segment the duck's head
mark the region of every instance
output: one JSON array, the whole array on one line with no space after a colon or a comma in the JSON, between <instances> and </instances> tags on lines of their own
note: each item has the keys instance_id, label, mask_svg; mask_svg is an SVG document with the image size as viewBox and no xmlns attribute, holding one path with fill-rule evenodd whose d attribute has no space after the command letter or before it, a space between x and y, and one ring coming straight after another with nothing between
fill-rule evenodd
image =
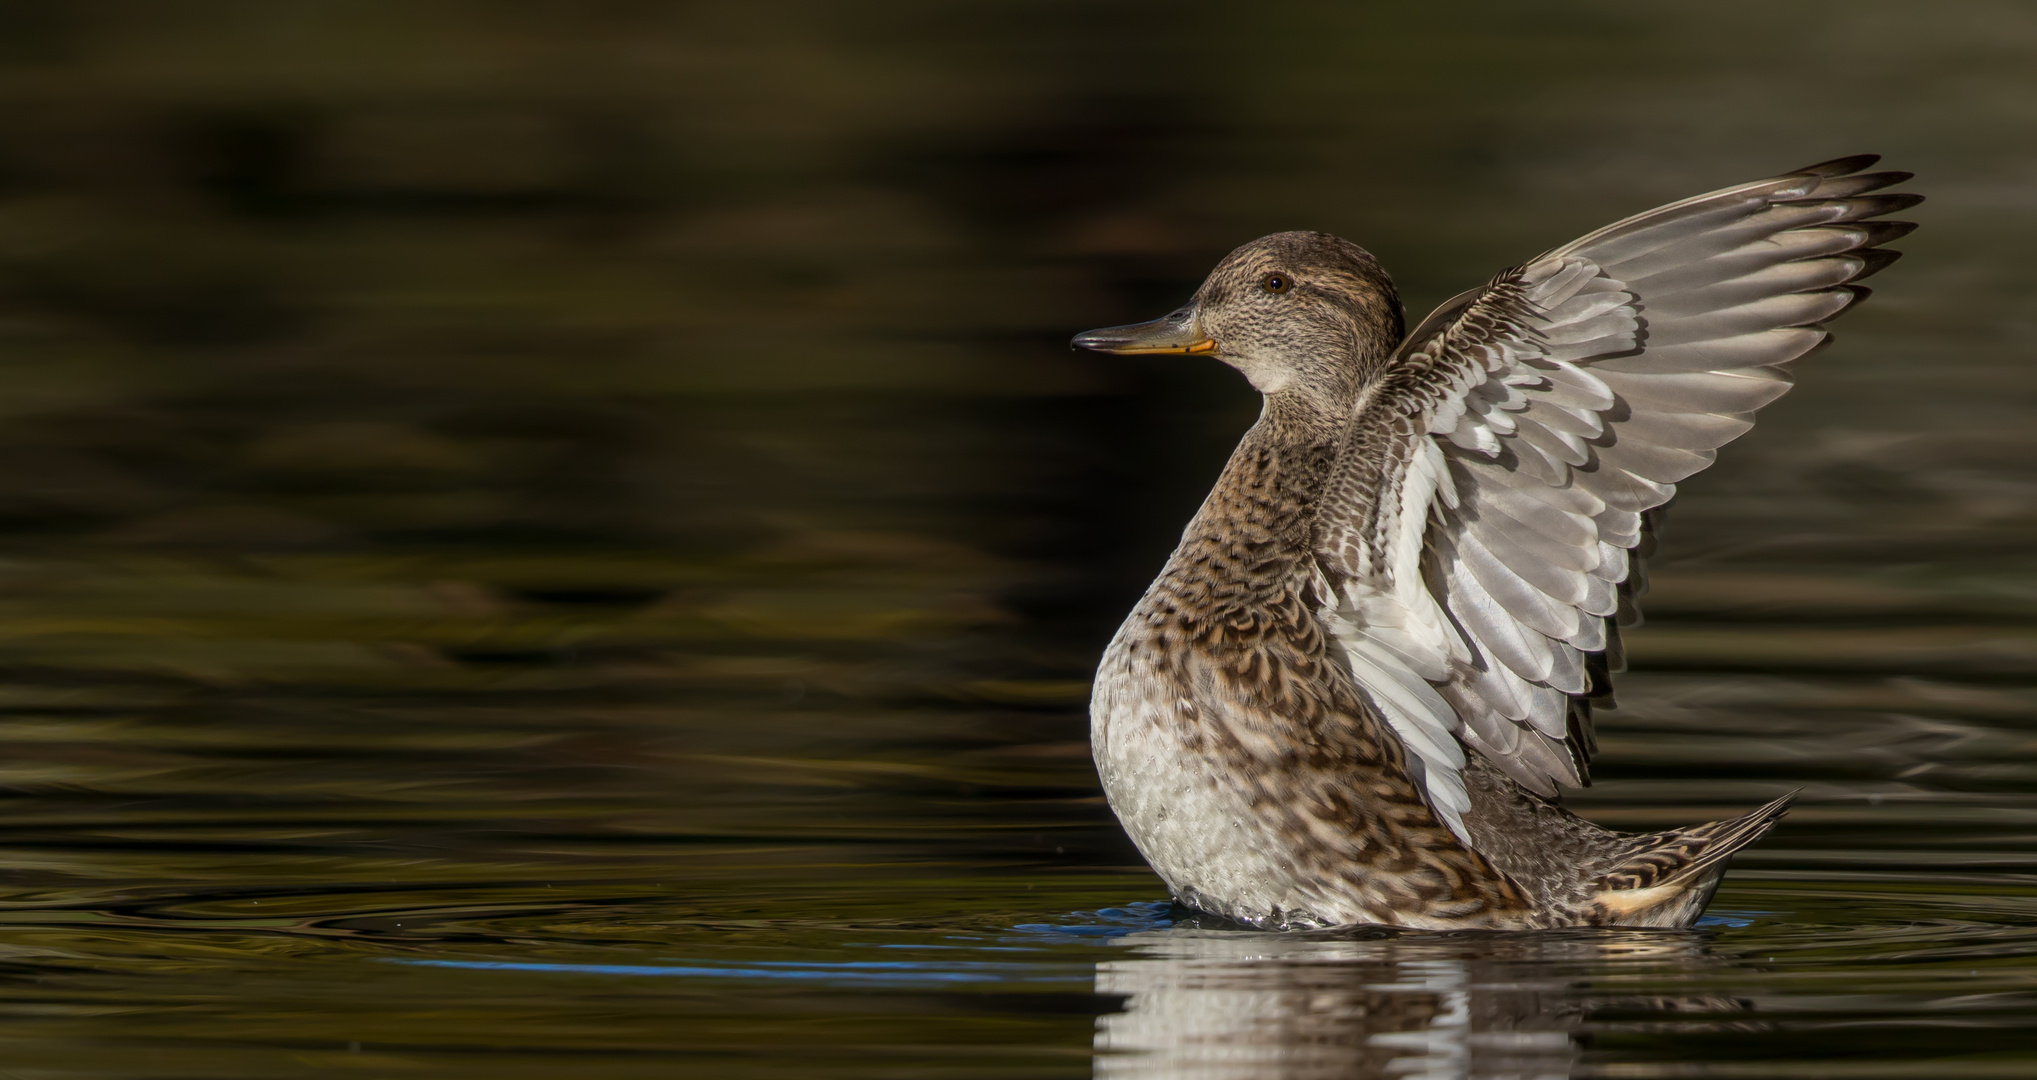
<instances>
[{"instance_id":1,"label":"duck's head","mask_svg":"<svg viewBox=\"0 0 2037 1080\"><path fill-rule=\"evenodd\" d=\"M1393 282L1369 252L1354 244L1326 233L1300 231L1274 234L1239 247L1220 262L1186 305L1154 321L1089 331L1073 338L1075 347L1116 354L1205 354L1235 367L1263 394L1301 393L1336 407L1347 406L1367 377L1383 365L1404 334L1404 316Z\"/></svg>"}]
</instances>

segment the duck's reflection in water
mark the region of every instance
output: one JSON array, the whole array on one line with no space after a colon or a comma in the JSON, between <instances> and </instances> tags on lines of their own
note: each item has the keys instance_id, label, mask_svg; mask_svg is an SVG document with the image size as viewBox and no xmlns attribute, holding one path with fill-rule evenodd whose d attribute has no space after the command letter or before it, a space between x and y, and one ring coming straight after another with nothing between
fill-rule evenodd
<instances>
[{"instance_id":1,"label":"duck's reflection in water","mask_svg":"<svg viewBox=\"0 0 2037 1080\"><path fill-rule=\"evenodd\" d=\"M1120 1012L1099 1019L1097 1077L1179 1077L1200 1080L1306 1080L1353 1077L1568 1077L1577 1063L1579 1030L1588 1009L1628 1006L1712 1012L1737 1010L1733 1001L1639 1001L1592 991L1592 977L1615 967L1706 964L1702 934L1678 932L1571 932L1549 935L1478 935L1330 936L1210 930L1179 926L1120 938L1132 955L1097 965L1096 990L1126 997Z\"/></svg>"}]
</instances>

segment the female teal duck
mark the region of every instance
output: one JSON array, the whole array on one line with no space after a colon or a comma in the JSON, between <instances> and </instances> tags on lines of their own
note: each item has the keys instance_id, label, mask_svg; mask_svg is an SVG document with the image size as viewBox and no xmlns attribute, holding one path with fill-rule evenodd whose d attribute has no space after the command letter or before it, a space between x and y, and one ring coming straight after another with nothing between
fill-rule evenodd
<instances>
[{"instance_id":1,"label":"female teal duck","mask_svg":"<svg viewBox=\"0 0 2037 1080\"><path fill-rule=\"evenodd\" d=\"M1609 673L1623 669L1617 627L1630 624L1655 510L1792 383L1783 366L1828 340L1822 326L1868 293L1854 284L1898 257L1882 247L1914 226L1875 219L1919 203L1917 195L1873 194L1910 174L1866 171L1878 158L1860 155L1684 200L1614 224L1527 262L1444 304L1407 335L1393 282L1365 249L1327 234L1291 231L1251 242L1225 257L1186 306L1156 321L1083 333L1074 344L1107 353L1204 353L1237 368L1264 396L1264 406L1156 581L1123 624L1101 661L1092 700L1092 750L1110 802L1134 841L1180 903L1262 927L1380 924L1433 929L1691 925L1710 899L1731 853L1761 837L1787 810L1789 795L1734 820L1639 836L1608 832L1559 807L1558 790L1586 783L1593 703L1609 703Z\"/></svg>"}]
</instances>

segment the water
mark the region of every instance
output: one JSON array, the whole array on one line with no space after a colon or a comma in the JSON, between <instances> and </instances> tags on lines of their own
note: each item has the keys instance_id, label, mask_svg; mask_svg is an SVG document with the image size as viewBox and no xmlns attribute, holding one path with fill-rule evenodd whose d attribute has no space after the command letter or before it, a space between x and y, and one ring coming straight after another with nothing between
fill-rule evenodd
<instances>
[{"instance_id":1,"label":"water","mask_svg":"<svg viewBox=\"0 0 2037 1080\"><path fill-rule=\"evenodd\" d=\"M991 3L956 8L894 0L864 5L0 5L0 689L0 1075L12 1077L635 1077L2028 1076L2037 1064L2037 404L2035 19L2018 4L1522 8ZM1277 228L1326 227L1372 246L1419 309L1614 216L1715 185L1864 149L1920 174L1922 228L1801 384L1678 500L1583 814L1631 830L1717 818L1801 786L1799 808L1735 866L1704 924L1690 932L1473 935L1242 932L1172 908L1100 802L1082 716L1090 667L1257 405L1217 366L1070 355L1068 333L1167 311L1230 245Z\"/></svg>"}]
</instances>

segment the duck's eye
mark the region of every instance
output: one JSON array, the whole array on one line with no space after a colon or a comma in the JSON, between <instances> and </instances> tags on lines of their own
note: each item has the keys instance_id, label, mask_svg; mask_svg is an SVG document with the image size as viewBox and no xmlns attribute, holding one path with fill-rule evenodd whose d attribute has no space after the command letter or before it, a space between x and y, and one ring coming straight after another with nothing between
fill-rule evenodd
<instances>
[{"instance_id":1,"label":"duck's eye","mask_svg":"<svg viewBox=\"0 0 2037 1080\"><path fill-rule=\"evenodd\" d=\"M1267 275L1262 282L1262 287L1270 293L1279 294L1289 291L1293 284L1292 278L1284 273L1275 272Z\"/></svg>"}]
</instances>

